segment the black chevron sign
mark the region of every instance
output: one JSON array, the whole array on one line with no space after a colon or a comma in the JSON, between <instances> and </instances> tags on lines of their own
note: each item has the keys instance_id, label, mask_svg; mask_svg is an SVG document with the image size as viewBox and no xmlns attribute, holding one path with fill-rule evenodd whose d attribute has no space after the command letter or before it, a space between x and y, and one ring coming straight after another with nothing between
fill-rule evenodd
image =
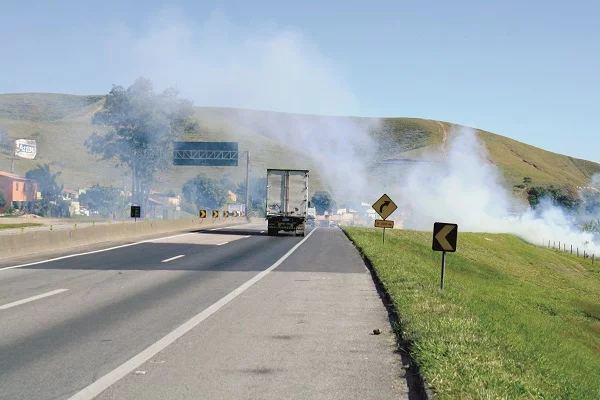
<instances>
[{"instance_id":1,"label":"black chevron sign","mask_svg":"<svg viewBox=\"0 0 600 400\"><path fill-rule=\"evenodd\" d=\"M456 224L435 222L434 224L433 237L432 249L435 251L452 252L456 252L458 225Z\"/></svg>"}]
</instances>

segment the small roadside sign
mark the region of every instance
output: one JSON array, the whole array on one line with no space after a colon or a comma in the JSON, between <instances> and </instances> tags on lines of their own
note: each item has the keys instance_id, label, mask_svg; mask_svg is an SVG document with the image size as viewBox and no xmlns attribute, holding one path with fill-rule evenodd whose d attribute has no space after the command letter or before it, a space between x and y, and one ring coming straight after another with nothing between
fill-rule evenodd
<instances>
[{"instance_id":1,"label":"small roadside sign","mask_svg":"<svg viewBox=\"0 0 600 400\"><path fill-rule=\"evenodd\" d=\"M233 211L233 217L238 217L238 211Z\"/></svg>"},{"instance_id":2,"label":"small roadside sign","mask_svg":"<svg viewBox=\"0 0 600 400\"><path fill-rule=\"evenodd\" d=\"M228 216L229 218L229 211L223 211L223 217L227 218Z\"/></svg>"},{"instance_id":3,"label":"small roadside sign","mask_svg":"<svg viewBox=\"0 0 600 400\"><path fill-rule=\"evenodd\" d=\"M384 220L388 218L397 208L397 206L386 193L381 198L374 203L372 207L380 216Z\"/></svg>"},{"instance_id":4,"label":"small roadside sign","mask_svg":"<svg viewBox=\"0 0 600 400\"><path fill-rule=\"evenodd\" d=\"M213 218L217 218L219 217L219 213L218 210L213 210L212 214Z\"/></svg>"},{"instance_id":5,"label":"small roadside sign","mask_svg":"<svg viewBox=\"0 0 600 400\"><path fill-rule=\"evenodd\" d=\"M434 222L433 235L432 250L442 252L442 261L440 285L440 289L444 289L444 281L446 261L446 252L455 252L457 247L458 224Z\"/></svg>"},{"instance_id":6,"label":"small roadside sign","mask_svg":"<svg viewBox=\"0 0 600 400\"><path fill-rule=\"evenodd\" d=\"M207 212L206 214L206 210L200 210L199 213L199 217L202 218L206 218Z\"/></svg>"},{"instance_id":7,"label":"small roadside sign","mask_svg":"<svg viewBox=\"0 0 600 400\"><path fill-rule=\"evenodd\" d=\"M388 228L392 229L394 226L394 221L380 220L375 220L375 222L374 226L380 228Z\"/></svg>"},{"instance_id":8,"label":"small roadside sign","mask_svg":"<svg viewBox=\"0 0 600 400\"><path fill-rule=\"evenodd\" d=\"M136 218L136 219L141 217L141 206L131 206L131 218Z\"/></svg>"},{"instance_id":9,"label":"small roadside sign","mask_svg":"<svg viewBox=\"0 0 600 400\"><path fill-rule=\"evenodd\" d=\"M456 250L458 228L458 224L443 223L435 222L433 232L433 237L432 250L436 251L451 252L455 252Z\"/></svg>"}]
</instances>

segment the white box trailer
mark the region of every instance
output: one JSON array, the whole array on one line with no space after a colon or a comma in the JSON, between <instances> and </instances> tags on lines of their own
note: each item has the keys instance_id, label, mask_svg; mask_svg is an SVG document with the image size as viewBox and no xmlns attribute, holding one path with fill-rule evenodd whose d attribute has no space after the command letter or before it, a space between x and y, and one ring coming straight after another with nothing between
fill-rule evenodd
<instances>
[{"instance_id":1,"label":"white box trailer","mask_svg":"<svg viewBox=\"0 0 600 400\"><path fill-rule=\"evenodd\" d=\"M307 211L310 206L309 201L308 185L309 171L305 170L283 169L267 169L266 218L268 222L268 235L277 235L280 231L291 232L304 236L306 233L306 227Z\"/></svg>"}]
</instances>

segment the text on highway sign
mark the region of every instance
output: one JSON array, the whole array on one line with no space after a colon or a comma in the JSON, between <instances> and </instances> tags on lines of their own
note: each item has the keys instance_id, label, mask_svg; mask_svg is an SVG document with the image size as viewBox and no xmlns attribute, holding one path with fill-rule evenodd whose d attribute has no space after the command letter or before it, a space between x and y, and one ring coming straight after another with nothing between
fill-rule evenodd
<instances>
[{"instance_id":1,"label":"text on highway sign","mask_svg":"<svg viewBox=\"0 0 600 400\"><path fill-rule=\"evenodd\" d=\"M396 205L386 193L378 200L372 205L373 209L380 215L382 219L386 219L397 209Z\"/></svg>"},{"instance_id":2,"label":"text on highway sign","mask_svg":"<svg viewBox=\"0 0 600 400\"><path fill-rule=\"evenodd\" d=\"M375 225L373 226L380 228L388 228L392 229L394 226L394 221L380 220L375 220Z\"/></svg>"},{"instance_id":3,"label":"text on highway sign","mask_svg":"<svg viewBox=\"0 0 600 400\"><path fill-rule=\"evenodd\" d=\"M456 224L435 222L434 224L432 248L434 251L455 252L456 250L457 241L458 225Z\"/></svg>"}]
</instances>

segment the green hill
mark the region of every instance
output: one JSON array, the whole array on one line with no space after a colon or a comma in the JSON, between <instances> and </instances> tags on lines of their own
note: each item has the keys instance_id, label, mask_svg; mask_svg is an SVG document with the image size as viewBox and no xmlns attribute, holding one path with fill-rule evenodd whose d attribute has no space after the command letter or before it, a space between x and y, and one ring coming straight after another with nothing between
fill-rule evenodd
<instances>
[{"instance_id":1,"label":"green hill","mask_svg":"<svg viewBox=\"0 0 600 400\"><path fill-rule=\"evenodd\" d=\"M308 127L323 129L334 128L340 131L340 141L345 140L344 132L359 127L368 131L377 144L377 157L372 164L388 159L417 159L440 153L443 135L442 125L448 132L454 124L430 120L407 118L381 118L329 117L222 108L199 107L196 113L202 130L181 139L196 140L231 140L240 142L240 150L250 150L252 173L263 174L266 168L307 168L312 170L312 191L325 187L319 173L320 167L311 156L311 152L323 150L292 143L285 139L286 130L291 126L299 132ZM38 155L35 160L18 159L15 163L15 172L23 174L38 163L47 163L61 172L66 188L78 188L97 183L129 186L129 170L115 167L116 162L100 161L88 153L83 143L92 133L101 129L91 124L92 115L103 107L104 96L78 96L74 95L26 93L0 95L0 170L10 170L11 141L18 138L34 138L38 144ZM490 161L500 168L510 186L521 183L524 177L531 177L535 185L553 185L574 191L576 187L588 185L592 175L600 171L600 164L550 152L489 132L477 130L487 147ZM174 167L168 171L158 175L157 189L180 191L182 183L199 172L200 168ZM241 157L239 168L207 168L202 171L214 176L229 174L233 179L243 180L245 160Z\"/></svg>"}]
</instances>

